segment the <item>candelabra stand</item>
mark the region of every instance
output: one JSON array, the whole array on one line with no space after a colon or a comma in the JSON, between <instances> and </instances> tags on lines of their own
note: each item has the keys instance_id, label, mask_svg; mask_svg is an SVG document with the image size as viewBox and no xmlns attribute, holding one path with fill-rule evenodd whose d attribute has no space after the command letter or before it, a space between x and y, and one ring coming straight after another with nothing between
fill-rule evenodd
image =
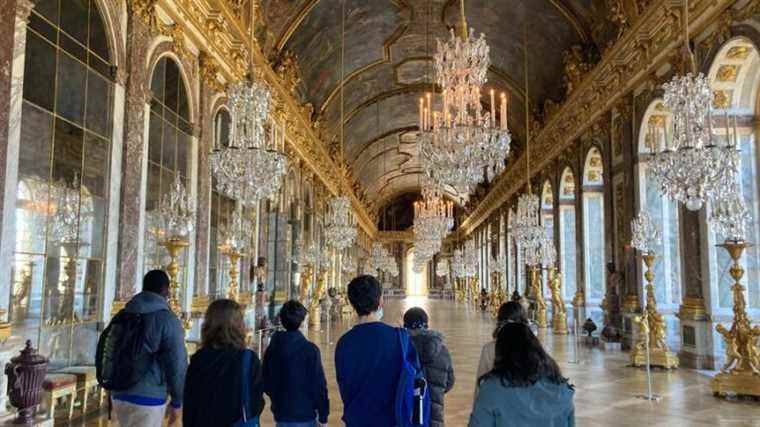
<instances>
[{"instance_id":1,"label":"candelabra stand","mask_svg":"<svg viewBox=\"0 0 760 427\"><path fill-rule=\"evenodd\" d=\"M723 247L734 261L729 273L735 282L732 286L734 320L729 330L719 323L716 327L717 332L722 335L726 345L726 362L711 383L713 393L717 396L735 395L760 397L760 351L757 343L760 336L760 326L752 327L746 312L746 304L744 294L745 289L740 282L744 274L744 270L740 263L741 256L745 249L751 246L743 241L727 241L719 247Z\"/></svg>"},{"instance_id":2,"label":"candelabra stand","mask_svg":"<svg viewBox=\"0 0 760 427\"><path fill-rule=\"evenodd\" d=\"M210 296L203 294L205 295L198 295L194 296L191 307L191 311L192 315L199 316L203 315L207 309L210 302Z\"/></svg>"},{"instance_id":3,"label":"candelabra stand","mask_svg":"<svg viewBox=\"0 0 760 427\"><path fill-rule=\"evenodd\" d=\"M309 307L309 326L314 330L320 330L321 326L321 313L320 300L323 298L326 291L327 277L330 269L322 269L317 279L317 286L313 293Z\"/></svg>"},{"instance_id":4,"label":"candelabra stand","mask_svg":"<svg viewBox=\"0 0 760 427\"><path fill-rule=\"evenodd\" d=\"M179 301L181 296L180 293L179 284L177 279L180 267L178 260L178 256L180 251L189 246L189 242L183 237L175 236L160 243L167 251L171 260L166 267L166 272L170 278L170 295L169 304L170 308L177 316L182 318L183 325L185 330L189 331L191 324L189 317L183 315L181 306Z\"/></svg>"},{"instance_id":5,"label":"candelabra stand","mask_svg":"<svg viewBox=\"0 0 760 427\"><path fill-rule=\"evenodd\" d=\"M471 302L473 305L477 307L478 303L478 294L479 296L478 287L478 281L477 277L470 277L472 278L468 278L470 286Z\"/></svg>"},{"instance_id":6,"label":"candelabra stand","mask_svg":"<svg viewBox=\"0 0 760 427\"><path fill-rule=\"evenodd\" d=\"M666 327L663 317L657 310L653 283L655 275L652 269L656 256L653 252L645 252L641 257L647 269L644 276L647 281L645 315L638 321L640 332L631 354L631 362L633 366L646 366L650 364L654 366L660 366L667 369L677 368L679 364L678 358L669 348L666 342ZM649 363L647 363L647 346L651 352Z\"/></svg>"},{"instance_id":7,"label":"candelabra stand","mask_svg":"<svg viewBox=\"0 0 760 427\"><path fill-rule=\"evenodd\" d=\"M531 284L531 294L535 301L534 318L538 327L543 329L547 327L546 305L543 294L540 277L539 276L539 268L535 266L530 266L529 269Z\"/></svg>"},{"instance_id":8,"label":"candelabra stand","mask_svg":"<svg viewBox=\"0 0 760 427\"><path fill-rule=\"evenodd\" d=\"M228 258L230 265L228 274L230 281L228 286L227 295L228 299L237 301L239 297L238 280L238 263L243 254L239 251L231 247L221 247L221 252Z\"/></svg>"},{"instance_id":9,"label":"candelabra stand","mask_svg":"<svg viewBox=\"0 0 760 427\"><path fill-rule=\"evenodd\" d=\"M490 302L492 317L497 318L499 309L505 300L505 294L502 288L501 279L501 273L494 271L492 273L492 277L493 289Z\"/></svg>"},{"instance_id":10,"label":"candelabra stand","mask_svg":"<svg viewBox=\"0 0 760 427\"><path fill-rule=\"evenodd\" d=\"M552 304L552 323L553 333L556 334L564 335L568 334L567 317L565 305L561 293L561 280L559 271L556 268L552 267L548 269L549 279L549 284L551 292Z\"/></svg>"}]
</instances>

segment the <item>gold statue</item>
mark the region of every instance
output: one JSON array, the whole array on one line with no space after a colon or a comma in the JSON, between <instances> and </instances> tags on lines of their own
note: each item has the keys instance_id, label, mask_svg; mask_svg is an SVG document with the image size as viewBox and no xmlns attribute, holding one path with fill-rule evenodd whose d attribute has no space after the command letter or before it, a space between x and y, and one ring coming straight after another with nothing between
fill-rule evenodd
<instances>
[{"instance_id":1,"label":"gold statue","mask_svg":"<svg viewBox=\"0 0 760 427\"><path fill-rule=\"evenodd\" d=\"M666 342L666 325L662 316L657 310L653 283L655 275L652 269L656 256L652 253L646 253L641 256L647 268L644 276L647 281L646 290L646 305L643 316L639 316L634 319L639 326L640 332L631 355L632 366L642 366L647 364L647 338L650 352L650 364L668 369L678 368L679 361L675 354L671 352Z\"/></svg>"},{"instance_id":2,"label":"gold statue","mask_svg":"<svg viewBox=\"0 0 760 427\"><path fill-rule=\"evenodd\" d=\"M552 322L553 332L556 334L568 334L566 308L561 293L561 275L556 268L549 268L549 284L551 292L552 304Z\"/></svg>"},{"instance_id":3,"label":"gold statue","mask_svg":"<svg viewBox=\"0 0 760 427\"><path fill-rule=\"evenodd\" d=\"M530 276L531 294L535 301L535 308L534 310L535 320L539 328L547 328L546 305L544 298L538 267L533 266L529 268Z\"/></svg>"},{"instance_id":4,"label":"gold statue","mask_svg":"<svg viewBox=\"0 0 760 427\"><path fill-rule=\"evenodd\" d=\"M719 323L716 327L717 332L722 335L726 344L726 361L721 370L713 379L711 384L714 395L721 396L731 394L760 397L760 351L758 347L758 339L760 335L760 326L752 327L746 312L746 304L744 296L745 289L740 283L745 271L739 263L742 254L748 245L744 242L734 242L728 241L721 246L728 251L734 263L730 269L730 273L735 282L731 287L734 303L734 320L729 330Z\"/></svg>"},{"instance_id":5,"label":"gold statue","mask_svg":"<svg viewBox=\"0 0 760 427\"><path fill-rule=\"evenodd\" d=\"M311 281L313 272L313 268L311 264L306 264L303 270L300 275L299 286L299 299L302 304L307 305L307 303L311 286Z\"/></svg>"},{"instance_id":6,"label":"gold statue","mask_svg":"<svg viewBox=\"0 0 760 427\"><path fill-rule=\"evenodd\" d=\"M327 281L327 277L330 269L322 269L317 279L317 286L313 293L309 306L309 325L314 329L319 329L321 324L321 309L320 302L326 293Z\"/></svg>"}]
</instances>

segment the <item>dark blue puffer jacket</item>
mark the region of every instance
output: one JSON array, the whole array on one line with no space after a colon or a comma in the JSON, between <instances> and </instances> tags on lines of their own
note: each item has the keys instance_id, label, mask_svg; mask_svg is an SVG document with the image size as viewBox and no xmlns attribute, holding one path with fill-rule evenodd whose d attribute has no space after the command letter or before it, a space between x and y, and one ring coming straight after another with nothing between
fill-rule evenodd
<instances>
[{"instance_id":1,"label":"dark blue puffer jacket","mask_svg":"<svg viewBox=\"0 0 760 427\"><path fill-rule=\"evenodd\" d=\"M171 405L178 408L182 405L183 390L188 361L184 340L184 330L181 323L174 313L170 311L167 300L155 293L144 291L134 296L126 305L124 310L131 313L156 313L150 317L146 326L146 352L156 355L145 376L132 388L114 393L112 398L140 404L143 401L166 400L168 394L171 398Z\"/></svg>"}]
</instances>

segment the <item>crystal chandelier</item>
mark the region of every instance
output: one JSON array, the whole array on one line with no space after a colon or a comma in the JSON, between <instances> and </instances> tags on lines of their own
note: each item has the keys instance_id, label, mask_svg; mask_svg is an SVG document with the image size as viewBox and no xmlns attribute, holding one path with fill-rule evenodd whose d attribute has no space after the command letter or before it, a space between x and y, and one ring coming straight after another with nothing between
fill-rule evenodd
<instances>
[{"instance_id":1,"label":"crystal chandelier","mask_svg":"<svg viewBox=\"0 0 760 427\"><path fill-rule=\"evenodd\" d=\"M329 214L325 230L328 245L341 251L351 246L357 238L357 231L352 216L350 199L346 196L339 196L330 200L329 205ZM341 3L341 24L340 83L340 154L339 161L341 166L345 164L344 155L344 64L345 40L345 1Z\"/></svg>"},{"instance_id":2,"label":"crystal chandelier","mask_svg":"<svg viewBox=\"0 0 760 427\"><path fill-rule=\"evenodd\" d=\"M441 259L437 262L436 267L436 272L437 276L439 276L444 277L448 275L450 271L450 264L447 260L443 259Z\"/></svg>"},{"instance_id":3,"label":"crystal chandelier","mask_svg":"<svg viewBox=\"0 0 760 427\"><path fill-rule=\"evenodd\" d=\"M384 271L394 277L399 275L398 267L395 259L380 242L373 243L370 261L370 268L378 272Z\"/></svg>"},{"instance_id":4,"label":"crystal chandelier","mask_svg":"<svg viewBox=\"0 0 760 427\"><path fill-rule=\"evenodd\" d=\"M58 245L68 245L78 243L81 247L88 244L79 240L84 236L80 234L80 229L84 224L86 219L93 215L92 208L86 204L82 202L81 188L78 173L74 178L70 187L64 180L58 181L51 189L50 199L56 199L55 209L52 213L51 238L52 242Z\"/></svg>"},{"instance_id":5,"label":"crystal chandelier","mask_svg":"<svg viewBox=\"0 0 760 427\"><path fill-rule=\"evenodd\" d=\"M357 231L351 210L351 203L349 198L344 196L334 198L329 201L329 208L325 228L325 234L328 245L340 251L352 246L357 236Z\"/></svg>"},{"instance_id":6,"label":"crystal chandelier","mask_svg":"<svg viewBox=\"0 0 760 427\"><path fill-rule=\"evenodd\" d=\"M500 96L500 108L498 125L497 118L495 92L490 90L490 111L484 111L481 102L481 90L487 80L487 72L489 64L489 48L483 35L476 39L473 29L468 32L464 12L464 0L460 0L462 34L457 38L452 28L450 40L446 42L438 41L434 60L436 83L441 88L440 111L435 111L432 93L428 93L419 103L420 156L425 173L441 186L452 186L459 194L466 195L483 179L491 179L503 171L511 140L507 125L507 97L503 92Z\"/></svg>"},{"instance_id":7,"label":"crystal chandelier","mask_svg":"<svg viewBox=\"0 0 760 427\"><path fill-rule=\"evenodd\" d=\"M223 224L220 228L221 246L224 251L241 254L247 249L250 238L248 233L253 229L253 225L251 219L245 215L242 205L239 204L233 212L232 216L228 223Z\"/></svg>"},{"instance_id":8,"label":"crystal chandelier","mask_svg":"<svg viewBox=\"0 0 760 427\"><path fill-rule=\"evenodd\" d=\"M477 276L478 267L479 261L478 252L475 240L471 239L465 243L465 247L463 259L464 261L464 277L473 278Z\"/></svg>"},{"instance_id":9,"label":"crystal chandelier","mask_svg":"<svg viewBox=\"0 0 760 427\"><path fill-rule=\"evenodd\" d=\"M657 248L661 245L662 237L660 229L655 223L647 211L641 211L632 221L632 238L631 245L644 254L651 254L655 253Z\"/></svg>"},{"instance_id":10,"label":"crystal chandelier","mask_svg":"<svg viewBox=\"0 0 760 427\"><path fill-rule=\"evenodd\" d=\"M524 249L525 262L527 266L534 267L542 266L545 268L552 268L555 264L557 255L553 240L545 233L541 234L535 247L528 247Z\"/></svg>"},{"instance_id":11,"label":"crystal chandelier","mask_svg":"<svg viewBox=\"0 0 760 427\"><path fill-rule=\"evenodd\" d=\"M733 185L738 169L739 161L738 144L734 127L734 142L730 142L728 118L726 113L726 142L715 141L712 129L712 109L714 98L707 78L702 73L696 74L693 56L689 48L688 21L688 0L684 9L685 60L691 71L681 76L677 75L670 82L663 85L664 93L664 104L672 114L672 132L655 133L655 137L669 135L660 152L656 142L653 146L653 158L650 166L654 179L659 185L663 194L684 204L687 209L694 211L701 209L706 202L713 202Z\"/></svg>"},{"instance_id":12,"label":"crystal chandelier","mask_svg":"<svg viewBox=\"0 0 760 427\"><path fill-rule=\"evenodd\" d=\"M494 274L495 273L500 275L500 276L506 273L507 260L504 254L500 254L496 257L491 256L489 264L489 269L490 273Z\"/></svg>"},{"instance_id":13,"label":"crystal chandelier","mask_svg":"<svg viewBox=\"0 0 760 427\"><path fill-rule=\"evenodd\" d=\"M448 233L453 227L454 223L453 212L453 203L444 199L439 192L432 186L424 186L422 192L422 200L414 202L414 228L416 236L425 236L426 238L440 241L445 238Z\"/></svg>"},{"instance_id":14,"label":"crystal chandelier","mask_svg":"<svg viewBox=\"0 0 760 427\"><path fill-rule=\"evenodd\" d=\"M465 269L463 253L461 249L456 249L453 253L452 259L450 265L451 269L451 273L453 274L455 278L459 279L465 277Z\"/></svg>"},{"instance_id":15,"label":"crystal chandelier","mask_svg":"<svg viewBox=\"0 0 760 427\"><path fill-rule=\"evenodd\" d=\"M735 189L720 197L711 207L711 214L709 220L716 235L724 238L725 240L733 242L745 242L747 222L752 220L745 202L741 195Z\"/></svg>"},{"instance_id":16,"label":"crystal chandelier","mask_svg":"<svg viewBox=\"0 0 760 427\"><path fill-rule=\"evenodd\" d=\"M298 262L300 266L313 266L316 264L318 257L318 249L312 241L308 246L304 248L302 242Z\"/></svg>"},{"instance_id":17,"label":"crystal chandelier","mask_svg":"<svg viewBox=\"0 0 760 427\"><path fill-rule=\"evenodd\" d=\"M195 212L195 201L187 192L179 174L175 174L175 178L169 193L164 195L159 206L159 215L160 227L164 231L164 235L171 239L180 239L185 238L194 230Z\"/></svg>"},{"instance_id":18,"label":"crystal chandelier","mask_svg":"<svg viewBox=\"0 0 760 427\"><path fill-rule=\"evenodd\" d=\"M267 147L265 124L269 115L271 100L271 93L265 83L254 81L250 82L242 81L231 85L228 96L232 121L229 132L229 146L215 148L209 158L210 168L215 178L218 191L248 207L253 207L259 200L269 198L277 193L287 169L287 158L281 151Z\"/></svg>"}]
</instances>

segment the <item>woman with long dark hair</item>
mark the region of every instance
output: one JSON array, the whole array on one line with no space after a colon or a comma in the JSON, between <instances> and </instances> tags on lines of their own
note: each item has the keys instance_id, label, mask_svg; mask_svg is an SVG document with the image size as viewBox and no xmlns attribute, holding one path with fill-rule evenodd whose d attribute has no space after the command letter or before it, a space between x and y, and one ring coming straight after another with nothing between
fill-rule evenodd
<instances>
[{"instance_id":1,"label":"woman with long dark hair","mask_svg":"<svg viewBox=\"0 0 760 427\"><path fill-rule=\"evenodd\" d=\"M201 330L201 347L191 358L186 377L184 393L183 427L230 426L257 426L259 417L264 407L261 363L255 352L246 348L245 340L246 332L241 306L237 302L227 299L219 299L210 304L205 315Z\"/></svg>"},{"instance_id":2,"label":"woman with long dark hair","mask_svg":"<svg viewBox=\"0 0 760 427\"><path fill-rule=\"evenodd\" d=\"M482 349L476 376L475 397L477 397L478 389L477 383L479 379L493 369L496 352L496 340L498 333L503 326L508 323L518 322L528 324L526 312L522 305L517 302L510 301L500 305L497 315L497 325L493 333L493 340L485 344Z\"/></svg>"},{"instance_id":3,"label":"woman with long dark hair","mask_svg":"<svg viewBox=\"0 0 760 427\"><path fill-rule=\"evenodd\" d=\"M488 427L529 426L556 427L574 426L574 389L563 376L558 365L545 351L527 324L517 322L504 324L498 331L496 346L496 358L493 370L479 380L480 389L469 422L469 427L490 426Z\"/></svg>"}]
</instances>

